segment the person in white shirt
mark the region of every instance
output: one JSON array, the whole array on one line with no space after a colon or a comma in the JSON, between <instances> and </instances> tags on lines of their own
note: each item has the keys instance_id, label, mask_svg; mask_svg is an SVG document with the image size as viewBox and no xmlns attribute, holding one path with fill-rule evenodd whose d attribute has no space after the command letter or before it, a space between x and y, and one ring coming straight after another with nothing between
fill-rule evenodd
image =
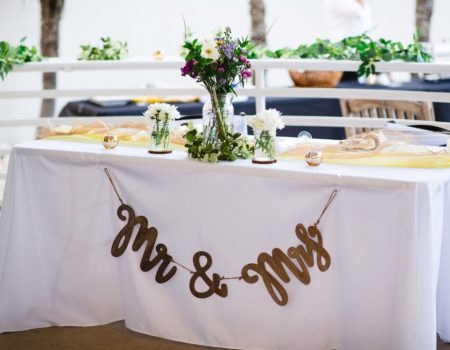
<instances>
[{"instance_id":1,"label":"person in white shirt","mask_svg":"<svg viewBox=\"0 0 450 350\"><path fill-rule=\"evenodd\" d=\"M364 33L371 29L372 29L372 20L370 7L366 0L325 0L325 9L327 14L330 32L330 40L337 41L349 36L356 36Z\"/></svg>"}]
</instances>

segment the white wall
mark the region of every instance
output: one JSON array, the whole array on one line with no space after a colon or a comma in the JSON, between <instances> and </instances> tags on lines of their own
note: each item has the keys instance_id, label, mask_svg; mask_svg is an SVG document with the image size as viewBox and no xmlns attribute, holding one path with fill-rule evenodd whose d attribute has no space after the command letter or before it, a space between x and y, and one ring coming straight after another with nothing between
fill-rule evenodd
<instances>
[{"instance_id":1,"label":"white wall","mask_svg":"<svg viewBox=\"0 0 450 350\"><path fill-rule=\"evenodd\" d=\"M168 56L177 56L183 34L182 14L189 25L199 37L209 36L217 29L229 25L237 36L245 36L249 33L248 0L66 0L61 27L60 56L73 57L79 53L79 44L84 43L98 44L100 36L109 36L117 40L125 40L129 43L130 53L134 56L150 56L153 51L160 48L164 49ZM274 48L286 46L295 46L302 42L311 42L317 37L327 37L327 30L321 0L266 0L268 25L276 21L269 35L269 45ZM143 72L61 73L59 77L59 87L64 88L80 88L88 85L92 87L130 87L143 86L149 83L187 85L192 83L189 79L180 77L178 71L155 72ZM15 42L26 35L30 44L39 45L39 0L0 0L0 40ZM403 41L409 41L414 33L414 8L415 0L367 0L372 5L376 29L373 34ZM39 112L39 100L0 100L0 117L36 117ZM450 8L450 0L435 0L435 15L432 30L432 40L437 41L450 38L450 23L448 19ZM0 82L0 90L23 89L37 89L41 87L39 74L14 73L8 76L5 82ZM287 84L288 80L285 72L281 72L271 79L276 84ZM15 135L0 133L0 140L12 139L16 141L29 135ZM59 108L64 104L64 100L58 103Z\"/></svg>"}]
</instances>

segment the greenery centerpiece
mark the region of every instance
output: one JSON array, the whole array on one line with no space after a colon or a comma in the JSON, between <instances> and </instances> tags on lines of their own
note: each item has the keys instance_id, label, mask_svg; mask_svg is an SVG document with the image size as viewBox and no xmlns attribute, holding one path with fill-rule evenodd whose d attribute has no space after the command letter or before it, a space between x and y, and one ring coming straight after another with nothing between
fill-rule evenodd
<instances>
[{"instance_id":1,"label":"greenery centerpiece","mask_svg":"<svg viewBox=\"0 0 450 350\"><path fill-rule=\"evenodd\" d=\"M155 103L149 105L147 111L143 114L146 118L150 119L151 123L150 128L151 128L149 153L156 153L163 154L172 152L171 145L171 130L170 123L174 120L180 118L181 116L176 107L172 105L163 103Z\"/></svg>"},{"instance_id":2,"label":"greenery centerpiece","mask_svg":"<svg viewBox=\"0 0 450 350\"><path fill-rule=\"evenodd\" d=\"M80 45L81 51L78 57L78 60L119 60L125 57L128 53L128 46L127 42L114 41L109 37L101 37L102 46L96 47L88 44L84 45Z\"/></svg>"},{"instance_id":3,"label":"greenery centerpiece","mask_svg":"<svg viewBox=\"0 0 450 350\"><path fill-rule=\"evenodd\" d=\"M185 41L184 46L186 53L185 57L186 65L180 69L182 76L188 76L194 79L205 87L209 94L212 118L205 121L203 131L199 132L193 127L185 134L187 153L193 158L211 162L222 160L233 161L239 157L248 158L251 154L251 148L241 136L241 134L233 132L232 121L233 116L229 109L228 94L235 94L236 86L243 86L246 80L252 76L251 65L246 56L249 41L245 39L232 39L231 30L228 26L222 35L210 40L200 43L197 39Z\"/></svg>"},{"instance_id":4,"label":"greenery centerpiece","mask_svg":"<svg viewBox=\"0 0 450 350\"><path fill-rule=\"evenodd\" d=\"M11 72L15 65L22 65L28 62L34 62L41 61L42 57L34 46L30 47L24 44L26 39L25 37L20 40L19 45L15 46L5 41L0 41L0 76L1 80L4 80L9 72Z\"/></svg>"},{"instance_id":5,"label":"greenery centerpiece","mask_svg":"<svg viewBox=\"0 0 450 350\"><path fill-rule=\"evenodd\" d=\"M362 61L357 72L359 76L368 76L376 73L375 62L388 62L396 60L407 62L430 62L433 58L425 49L419 41L419 32L414 37L412 43L405 45L400 42L390 40L382 38L376 40L365 34L351 37L347 37L337 42L333 42L327 39L317 39L313 44L302 44L294 48L283 48L272 51L263 46L253 46L249 52L248 57L252 59L263 58L287 58L312 59L349 60Z\"/></svg>"},{"instance_id":6,"label":"greenery centerpiece","mask_svg":"<svg viewBox=\"0 0 450 350\"><path fill-rule=\"evenodd\" d=\"M284 129L284 124L281 118L280 112L275 109L269 109L249 118L248 124L254 129L255 145L253 163L262 164L276 163L276 129Z\"/></svg>"}]
</instances>

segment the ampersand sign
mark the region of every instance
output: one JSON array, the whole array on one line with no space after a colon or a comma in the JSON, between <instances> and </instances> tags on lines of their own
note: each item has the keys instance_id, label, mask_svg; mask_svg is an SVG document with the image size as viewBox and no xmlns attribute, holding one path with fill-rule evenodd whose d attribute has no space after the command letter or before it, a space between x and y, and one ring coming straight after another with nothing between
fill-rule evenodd
<instances>
[{"instance_id":1,"label":"ampersand sign","mask_svg":"<svg viewBox=\"0 0 450 350\"><path fill-rule=\"evenodd\" d=\"M192 294L198 298L207 298L215 293L222 297L226 297L228 293L228 288L226 284L221 284L221 279L219 274L215 273L212 275L212 279L210 279L206 272L212 265L212 259L211 255L204 251L200 251L195 253L193 257L193 262L195 270L191 277L189 286ZM196 289L197 280L198 278L202 279L208 288L205 291L201 292ZM206 257L206 263L202 266L200 262L201 257Z\"/></svg>"}]
</instances>

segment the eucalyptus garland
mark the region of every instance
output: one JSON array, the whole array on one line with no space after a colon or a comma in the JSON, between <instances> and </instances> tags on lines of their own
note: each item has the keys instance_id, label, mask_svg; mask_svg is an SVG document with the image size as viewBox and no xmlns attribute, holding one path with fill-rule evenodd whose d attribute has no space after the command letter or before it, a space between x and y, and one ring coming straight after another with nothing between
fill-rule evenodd
<instances>
[{"instance_id":1,"label":"eucalyptus garland","mask_svg":"<svg viewBox=\"0 0 450 350\"><path fill-rule=\"evenodd\" d=\"M78 56L78 60L119 60L123 58L128 54L128 46L127 42L116 41L112 41L110 37L101 38L102 43L102 47L97 47L89 45L80 45L81 51L80 55Z\"/></svg>"},{"instance_id":2,"label":"eucalyptus garland","mask_svg":"<svg viewBox=\"0 0 450 350\"><path fill-rule=\"evenodd\" d=\"M361 64L357 72L358 76L368 76L376 73L375 63L383 61L388 62L395 60L407 62L431 62L432 56L424 50L423 46L418 40L419 36L416 34L411 44L404 46L402 43L384 39L374 40L366 34L357 36L344 38L342 41L335 42L325 39L317 39L312 45L302 44L295 48L284 48L272 51L264 47L258 46L252 47L247 57L254 59L263 58L289 58L312 59L346 60L361 61Z\"/></svg>"},{"instance_id":3,"label":"eucalyptus garland","mask_svg":"<svg viewBox=\"0 0 450 350\"><path fill-rule=\"evenodd\" d=\"M33 46L29 47L24 44L26 39L24 36L20 41L18 46L14 46L5 41L0 41L0 76L1 80L4 80L9 72L11 72L15 65L22 65L28 62L42 61L41 55L37 51L36 47Z\"/></svg>"}]
</instances>

